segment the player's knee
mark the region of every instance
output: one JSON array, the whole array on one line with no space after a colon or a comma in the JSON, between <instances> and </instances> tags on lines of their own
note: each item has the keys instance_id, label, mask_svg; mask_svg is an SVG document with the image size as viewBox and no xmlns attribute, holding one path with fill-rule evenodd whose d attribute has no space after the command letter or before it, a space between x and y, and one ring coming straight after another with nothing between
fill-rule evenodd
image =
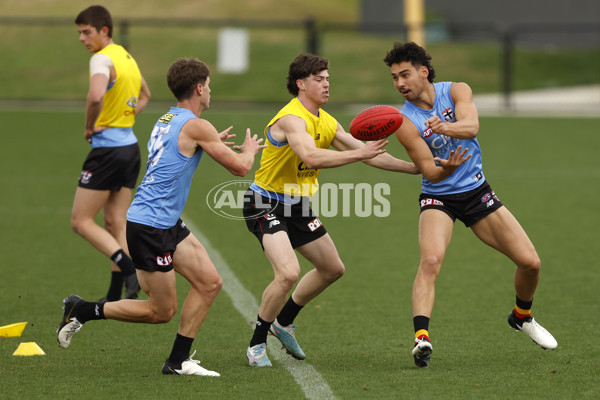
<instances>
[{"instance_id":1,"label":"player's knee","mask_svg":"<svg viewBox=\"0 0 600 400\"><path fill-rule=\"evenodd\" d=\"M76 234L80 234L80 226L77 220L73 218L71 218L70 224L71 228Z\"/></svg>"},{"instance_id":2,"label":"player's knee","mask_svg":"<svg viewBox=\"0 0 600 400\"><path fill-rule=\"evenodd\" d=\"M213 299L216 298L216 297L222 288L223 284L222 278L218 275L216 277L209 282L205 284L203 288L203 292L209 297Z\"/></svg>"},{"instance_id":3,"label":"player's knee","mask_svg":"<svg viewBox=\"0 0 600 400\"><path fill-rule=\"evenodd\" d=\"M177 305L171 307L159 310L154 311L151 316L151 324L162 324L170 322L175 315L177 311Z\"/></svg>"},{"instance_id":4,"label":"player's knee","mask_svg":"<svg viewBox=\"0 0 600 400\"><path fill-rule=\"evenodd\" d=\"M523 261L520 267L526 271L534 275L536 275L540 273L541 267L541 261L538 255L536 254L531 254L527 259Z\"/></svg>"},{"instance_id":5,"label":"player's knee","mask_svg":"<svg viewBox=\"0 0 600 400\"><path fill-rule=\"evenodd\" d=\"M441 265L441 258L436 255L428 255L421 258L420 268L419 268L421 272L426 274L435 278L439 273Z\"/></svg>"},{"instance_id":6,"label":"player's knee","mask_svg":"<svg viewBox=\"0 0 600 400\"><path fill-rule=\"evenodd\" d=\"M343 276L345 272L345 268L344 264L340 260L338 264L337 264L332 268L327 271L324 275L325 279L331 283L336 281L342 277Z\"/></svg>"},{"instance_id":7,"label":"player's knee","mask_svg":"<svg viewBox=\"0 0 600 400\"><path fill-rule=\"evenodd\" d=\"M285 291L291 290L299 278L300 272L299 268L297 269L289 269L280 274L279 275L277 280Z\"/></svg>"},{"instance_id":8,"label":"player's knee","mask_svg":"<svg viewBox=\"0 0 600 400\"><path fill-rule=\"evenodd\" d=\"M113 216L105 215L104 218L104 226L106 230L114 236L120 231L125 229L126 220L125 222L125 220L121 218L117 218Z\"/></svg>"},{"instance_id":9,"label":"player's knee","mask_svg":"<svg viewBox=\"0 0 600 400\"><path fill-rule=\"evenodd\" d=\"M85 220L77 217L76 216L72 216L70 222L71 228L76 234L81 235L84 230Z\"/></svg>"}]
</instances>

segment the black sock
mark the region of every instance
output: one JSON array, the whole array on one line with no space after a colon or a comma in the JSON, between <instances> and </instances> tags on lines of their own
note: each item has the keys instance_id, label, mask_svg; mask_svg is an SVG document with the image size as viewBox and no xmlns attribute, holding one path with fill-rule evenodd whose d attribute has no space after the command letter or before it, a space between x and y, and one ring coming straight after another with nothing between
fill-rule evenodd
<instances>
[{"instance_id":1,"label":"black sock","mask_svg":"<svg viewBox=\"0 0 600 400\"><path fill-rule=\"evenodd\" d=\"M421 330L429 331L429 326L430 318L422 315L418 315L418 316L413 317L413 321L414 329L415 333Z\"/></svg>"},{"instance_id":2,"label":"black sock","mask_svg":"<svg viewBox=\"0 0 600 400\"><path fill-rule=\"evenodd\" d=\"M529 301L524 301L516 297L516 304L514 309L514 313L517 318L518 319L522 321L521 323L526 320L530 318L531 318L531 311L533 300Z\"/></svg>"},{"instance_id":3,"label":"black sock","mask_svg":"<svg viewBox=\"0 0 600 400\"><path fill-rule=\"evenodd\" d=\"M267 339L268 332L272 322L267 322L263 320L260 316L257 316L256 326L254 332L253 336L250 343L250 347L263 343L266 343Z\"/></svg>"},{"instance_id":4,"label":"black sock","mask_svg":"<svg viewBox=\"0 0 600 400\"><path fill-rule=\"evenodd\" d=\"M121 299L122 292L124 281L124 274L119 271L112 271L111 277L111 281L106 298L107 301L117 301Z\"/></svg>"},{"instance_id":5,"label":"black sock","mask_svg":"<svg viewBox=\"0 0 600 400\"><path fill-rule=\"evenodd\" d=\"M119 267L125 276L129 276L130 275L136 273L135 266L133 262L129 256L121 249L116 252L110 257L113 262Z\"/></svg>"},{"instance_id":6,"label":"black sock","mask_svg":"<svg viewBox=\"0 0 600 400\"><path fill-rule=\"evenodd\" d=\"M532 306L533 300L527 302L522 300L517 297L516 298L516 304L519 308L527 310L531 310Z\"/></svg>"},{"instance_id":7,"label":"black sock","mask_svg":"<svg viewBox=\"0 0 600 400\"><path fill-rule=\"evenodd\" d=\"M185 337L177 333L173 346L171 353L168 359L171 362L175 364L179 364L188 359L194 339L194 338Z\"/></svg>"},{"instance_id":8,"label":"black sock","mask_svg":"<svg viewBox=\"0 0 600 400\"><path fill-rule=\"evenodd\" d=\"M294 302L291 296L290 297L277 317L277 322L282 326L287 326L291 324L294 320L303 307L304 306L300 306Z\"/></svg>"},{"instance_id":9,"label":"black sock","mask_svg":"<svg viewBox=\"0 0 600 400\"><path fill-rule=\"evenodd\" d=\"M106 319L104 315L104 302L83 302L77 306L75 312L75 316L80 323L84 323L90 320L97 320Z\"/></svg>"}]
</instances>

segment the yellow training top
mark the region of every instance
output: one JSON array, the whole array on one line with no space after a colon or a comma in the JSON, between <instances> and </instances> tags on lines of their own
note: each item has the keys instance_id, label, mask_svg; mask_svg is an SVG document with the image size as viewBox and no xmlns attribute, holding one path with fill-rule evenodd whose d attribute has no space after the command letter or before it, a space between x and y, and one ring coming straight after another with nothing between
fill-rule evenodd
<instances>
[{"instance_id":1,"label":"yellow training top","mask_svg":"<svg viewBox=\"0 0 600 400\"><path fill-rule=\"evenodd\" d=\"M293 151L287 142L276 142L269 133L270 128L277 120L286 115L295 115L305 120L307 128L307 134L311 135L318 148L328 148L335 136L338 124L336 119L321 109L318 117L309 112L296 97L280 110L265 128L266 141L267 147L262 152L259 170L255 174L255 184L268 191L293 196L312 196L317 192L320 169L309 169Z\"/></svg>"},{"instance_id":2,"label":"yellow training top","mask_svg":"<svg viewBox=\"0 0 600 400\"><path fill-rule=\"evenodd\" d=\"M96 122L96 126L103 126L125 128L133 127L135 120L135 110L140 92L141 88L141 74L137 64L133 57L121 46L116 44L110 44L98 52L106 55L112 60L116 73L116 79L114 83L110 83L104 98L103 106L99 116Z\"/></svg>"}]
</instances>

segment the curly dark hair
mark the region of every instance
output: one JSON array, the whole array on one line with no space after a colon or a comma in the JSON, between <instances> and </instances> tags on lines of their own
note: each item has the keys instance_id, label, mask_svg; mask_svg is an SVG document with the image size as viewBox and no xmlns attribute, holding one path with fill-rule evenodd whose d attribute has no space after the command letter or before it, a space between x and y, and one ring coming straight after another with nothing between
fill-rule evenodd
<instances>
[{"instance_id":1,"label":"curly dark hair","mask_svg":"<svg viewBox=\"0 0 600 400\"><path fill-rule=\"evenodd\" d=\"M433 83L435 76L435 71L430 63L431 57L425 50L424 48L413 42L402 43L396 42L394 45L393 49L388 52L383 60L388 67L395 63L410 62L414 67L418 68L421 66L426 66L429 72L428 77L429 82Z\"/></svg>"},{"instance_id":2,"label":"curly dark hair","mask_svg":"<svg viewBox=\"0 0 600 400\"><path fill-rule=\"evenodd\" d=\"M304 53L296 57L289 66L289 71L287 79L287 88L290 94L297 96L299 92L296 82L297 80L306 78L313 74L316 74L324 70L329 70L329 64L328 60L329 59L310 54Z\"/></svg>"}]
</instances>

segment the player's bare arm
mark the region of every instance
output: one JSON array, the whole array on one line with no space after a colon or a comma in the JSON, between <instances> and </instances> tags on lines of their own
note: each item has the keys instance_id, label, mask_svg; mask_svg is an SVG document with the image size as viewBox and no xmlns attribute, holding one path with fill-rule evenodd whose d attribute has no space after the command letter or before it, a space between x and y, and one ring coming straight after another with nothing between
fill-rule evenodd
<instances>
[{"instance_id":1,"label":"player's bare arm","mask_svg":"<svg viewBox=\"0 0 600 400\"><path fill-rule=\"evenodd\" d=\"M234 175L239 176L245 176L251 169L256 155L260 149L266 147L261 144L264 139L258 139L256 135L251 135L250 129L247 129L245 138L243 144L236 147L241 153L237 153L228 147L221 139L221 135L211 123L203 119L192 119L187 122L181 130L179 138L179 148L182 154L188 157L194 156L200 146L207 154Z\"/></svg>"},{"instance_id":2,"label":"player's bare arm","mask_svg":"<svg viewBox=\"0 0 600 400\"><path fill-rule=\"evenodd\" d=\"M103 104L103 100L109 80L106 75L98 73L93 75L90 79L90 83L86 101L86 119L84 136L85 140L89 141L92 135L106 129L106 127L95 126L95 124L101 111Z\"/></svg>"},{"instance_id":3,"label":"player's bare arm","mask_svg":"<svg viewBox=\"0 0 600 400\"><path fill-rule=\"evenodd\" d=\"M466 156L468 149L463 149L459 146L457 151L451 151L448 160L444 160L437 157L434 158L428 146L419 134L418 130L410 120L405 119L404 123L395 134L406 150L409 156L423 176L432 183L437 183L442 181L448 177L461 165L469 159L471 155Z\"/></svg>"},{"instance_id":4,"label":"player's bare arm","mask_svg":"<svg viewBox=\"0 0 600 400\"><path fill-rule=\"evenodd\" d=\"M144 78L142 77L140 94L139 95L138 100L135 111L136 115L142 112L148 103L151 97L151 93L147 84Z\"/></svg>"},{"instance_id":5,"label":"player's bare arm","mask_svg":"<svg viewBox=\"0 0 600 400\"><path fill-rule=\"evenodd\" d=\"M370 166L389 171L400 172L411 174L418 174L419 172L414 163L409 162L393 157L387 152L370 159L363 160L361 161ZM340 126L338 126L338 130L332 144L332 146L338 150L343 151L358 149L366 144L357 139L347 132ZM384 141L389 141L386 139L381 139Z\"/></svg>"},{"instance_id":6,"label":"player's bare arm","mask_svg":"<svg viewBox=\"0 0 600 400\"><path fill-rule=\"evenodd\" d=\"M454 82L451 87L451 97L455 104L456 122L448 122L442 121L437 115L429 119L424 123L428 128L432 129L433 133L440 134L460 139L471 139L477 136L479 128L478 113L475 105L473 101L472 91L468 84Z\"/></svg>"},{"instance_id":7,"label":"player's bare arm","mask_svg":"<svg viewBox=\"0 0 600 400\"><path fill-rule=\"evenodd\" d=\"M305 121L301 118L291 115L286 115L271 126L271 132L275 140L284 142L287 141L293 150L302 160L308 168L329 168L336 167L374 157L385 152L383 148L388 142L384 140L371 142L366 145L356 149L345 151L338 151L327 149L318 148L315 144L313 138L307 133ZM336 133L340 131L340 127L338 123L338 130Z\"/></svg>"}]
</instances>

